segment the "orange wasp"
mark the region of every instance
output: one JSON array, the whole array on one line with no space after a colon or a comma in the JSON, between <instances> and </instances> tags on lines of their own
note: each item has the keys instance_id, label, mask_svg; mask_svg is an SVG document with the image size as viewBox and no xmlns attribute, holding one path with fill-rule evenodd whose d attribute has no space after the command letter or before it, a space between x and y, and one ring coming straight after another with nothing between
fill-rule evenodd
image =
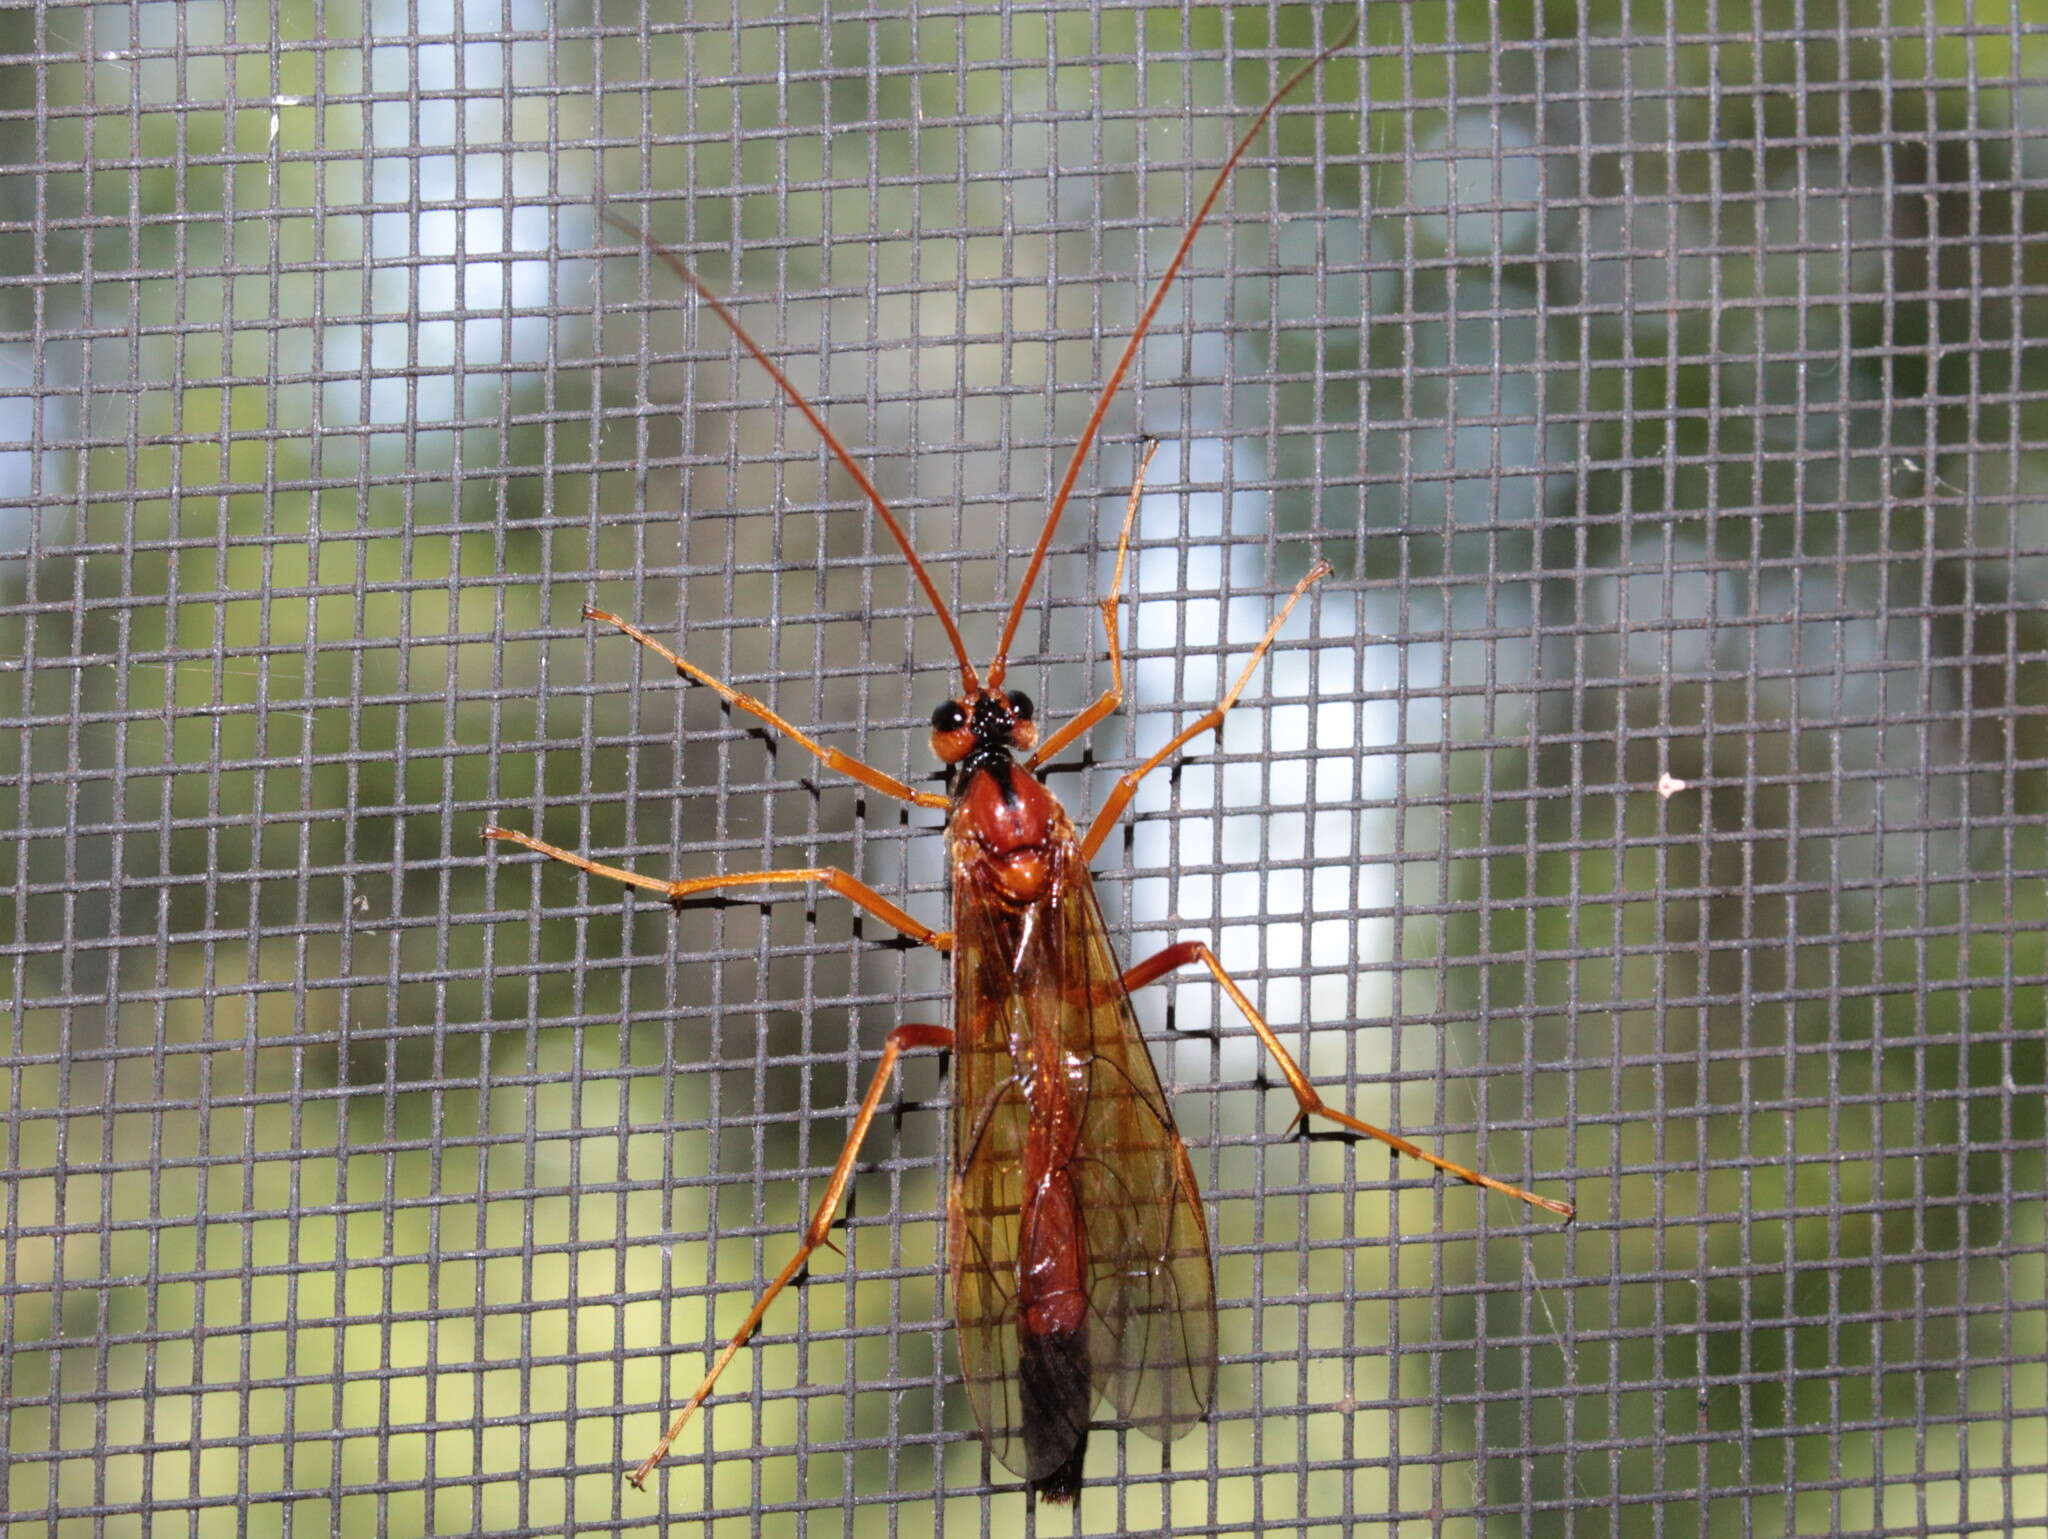
<instances>
[{"instance_id":1,"label":"orange wasp","mask_svg":"<svg viewBox=\"0 0 2048 1539\"><path fill-rule=\"evenodd\" d=\"M960 693L933 711L931 747L946 767L946 793L924 792L810 738L764 704L709 675L628 621L591 608L585 617L613 627L863 786L910 804L946 812L955 929L938 932L839 868L775 869L669 882L593 861L511 829L483 831L594 875L650 890L677 904L713 889L820 883L911 938L952 956L956 1026L904 1025L892 1032L803 1239L631 1480L643 1485L782 1291L826 1239L899 1056L910 1050L951 1050L955 1059L947 1235L960 1362L980 1434L994 1458L1051 1501L1077 1496L1097 1396L1106 1397L1122 1418L1166 1442L1206 1416L1216 1372L1215 1302L1207 1226L1194 1174L1131 1007L1130 992L1192 963L1205 966L1275 1059L1300 1108L1473 1183L1569 1218L1574 1210L1444 1159L1328 1106L1206 943L1182 942L1120 974L1087 868L1144 778L1230 711L1301 595L1331 569L1319 562L1292 591L1223 700L1119 781L1083 834L1038 777L1041 767L1120 707L1123 688L1117 598L1152 447L1143 454L1122 526L1110 596L1101 602L1113 683L1089 708L1041 739L1031 699L1003 682L1025 605L1101 425L1163 300L1228 179L1285 95L1355 35L1358 23L1290 76L1238 140L1195 213L1104 386L1059 484L984 680L924 563L870 478L816 410L714 292L669 250L648 245L719 317L817 431L894 539L935 610L960 664Z\"/></svg>"}]
</instances>

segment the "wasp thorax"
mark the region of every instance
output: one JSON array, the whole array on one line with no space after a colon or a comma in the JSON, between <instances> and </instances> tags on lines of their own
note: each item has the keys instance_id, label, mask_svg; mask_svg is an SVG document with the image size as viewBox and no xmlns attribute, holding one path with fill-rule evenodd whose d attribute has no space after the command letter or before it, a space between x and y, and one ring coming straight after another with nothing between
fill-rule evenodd
<instances>
[{"instance_id":1,"label":"wasp thorax","mask_svg":"<svg viewBox=\"0 0 2048 1539\"><path fill-rule=\"evenodd\" d=\"M975 754L1031 749L1038 739L1031 698L1021 691L983 690L970 698L943 701L932 713L932 747L936 756L947 765L957 764Z\"/></svg>"}]
</instances>

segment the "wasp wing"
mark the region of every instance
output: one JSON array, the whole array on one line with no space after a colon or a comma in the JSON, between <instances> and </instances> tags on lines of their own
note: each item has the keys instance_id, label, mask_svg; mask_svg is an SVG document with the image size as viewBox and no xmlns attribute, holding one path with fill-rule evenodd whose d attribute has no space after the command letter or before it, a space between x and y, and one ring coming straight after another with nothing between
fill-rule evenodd
<instances>
[{"instance_id":1,"label":"wasp wing","mask_svg":"<svg viewBox=\"0 0 2048 1539\"><path fill-rule=\"evenodd\" d=\"M1102 1390L1125 1418L1164 1442L1179 1436L1208 1413L1216 1369L1215 1303L1208 1233L1196 1179L1120 975L1092 884L1077 852L1056 914L1065 934L1061 948L1088 985L1089 1064L1084 1114L1074 1163L1088 1248L1091 1313L1091 1358Z\"/></svg>"},{"instance_id":2,"label":"wasp wing","mask_svg":"<svg viewBox=\"0 0 2048 1539\"><path fill-rule=\"evenodd\" d=\"M1128 1418L1162 1441L1177 1436L1206 1413L1216 1368L1213 1281L1198 1188L1110 950L1102 916L1077 845L1069 838L1056 846L1054 878L1039 903L1005 904L976 879L972 856L955 852L954 960L956 1005L954 1176L949 1208L950 1251L961 1362L976 1420L995 1459L1033 1481L1055 1471L1086 1434L1094 1393L1052 1398L1054 1425L1044 1425L1048 1396L1025 1394L1019 1267L1057 1265L1033 1254L1046 1237L1024 1235L1021 1217L1034 1184L1064 1181L1071 1198L1073 1261L1087 1295L1086 1349L1078 1370Z\"/></svg>"}]
</instances>

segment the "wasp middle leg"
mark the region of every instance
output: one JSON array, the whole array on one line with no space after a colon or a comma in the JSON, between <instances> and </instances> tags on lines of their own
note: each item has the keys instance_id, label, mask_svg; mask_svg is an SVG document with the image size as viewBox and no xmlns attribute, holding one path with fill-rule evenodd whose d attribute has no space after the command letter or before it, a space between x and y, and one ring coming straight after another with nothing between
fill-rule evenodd
<instances>
[{"instance_id":1,"label":"wasp middle leg","mask_svg":"<svg viewBox=\"0 0 2048 1539\"><path fill-rule=\"evenodd\" d=\"M725 888L817 882L916 941L942 951L951 950L952 932L938 931L920 921L879 892L836 866L725 873L682 880L667 880L599 862L515 830L487 824L482 831L483 838L515 844L595 876L659 894L673 904L703 893Z\"/></svg>"}]
</instances>

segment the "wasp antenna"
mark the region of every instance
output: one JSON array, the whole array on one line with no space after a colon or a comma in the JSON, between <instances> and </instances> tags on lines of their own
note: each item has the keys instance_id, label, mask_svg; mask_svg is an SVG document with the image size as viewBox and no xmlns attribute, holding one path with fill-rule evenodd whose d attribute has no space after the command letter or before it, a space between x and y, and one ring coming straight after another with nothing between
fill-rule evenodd
<instances>
[{"instance_id":1,"label":"wasp antenna","mask_svg":"<svg viewBox=\"0 0 2048 1539\"><path fill-rule=\"evenodd\" d=\"M803 393L743 325L731 307L673 251L638 226L606 209L599 209L605 221L642 244L647 251L669 268L721 321L774 382L788 401L806 418L836 460L852 478L901 551L914 576L928 598L959 663L964 694L971 696L978 690L977 676L954 618L906 532L867 472Z\"/></svg>"},{"instance_id":2,"label":"wasp antenna","mask_svg":"<svg viewBox=\"0 0 2048 1539\"><path fill-rule=\"evenodd\" d=\"M1227 182L1278 106L1302 81L1353 40L1363 20L1359 12L1339 36L1289 76L1274 93L1243 133L1216 175L1145 306L1132 333L1097 396L1089 418L1053 496L1042 531L1009 612L988 672L989 688L999 687L1006 673L1008 657L1028 599L1049 552L1053 535L1109 408L1119 390L1154 319Z\"/></svg>"}]
</instances>

